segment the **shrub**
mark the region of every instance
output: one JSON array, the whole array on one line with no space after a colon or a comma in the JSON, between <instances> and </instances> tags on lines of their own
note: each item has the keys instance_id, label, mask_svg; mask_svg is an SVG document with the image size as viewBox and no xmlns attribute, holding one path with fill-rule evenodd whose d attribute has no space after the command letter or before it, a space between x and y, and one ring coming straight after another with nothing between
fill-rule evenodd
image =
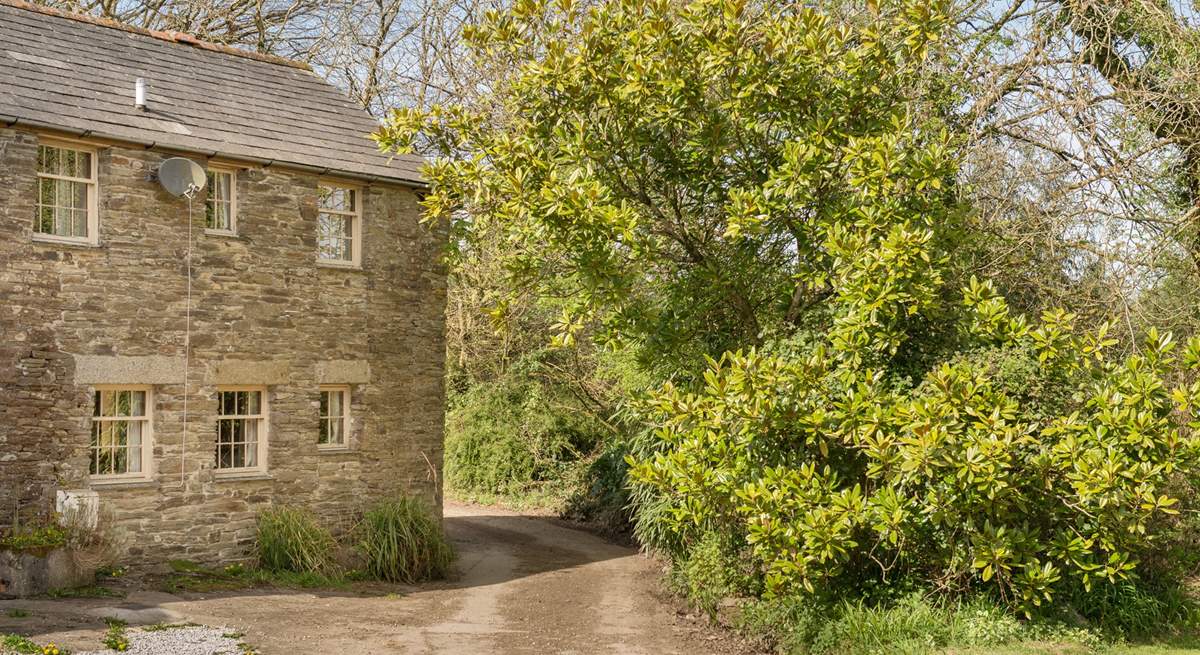
<instances>
[{"instance_id":1,"label":"shrub","mask_svg":"<svg viewBox=\"0 0 1200 655\"><path fill-rule=\"evenodd\" d=\"M554 386L514 374L494 381L481 383L461 396L447 417L445 464L446 483L453 489L468 492L518 494L547 483L555 483L567 477L570 469L594 450L602 435L603 427L583 410L574 399Z\"/></svg>"},{"instance_id":2,"label":"shrub","mask_svg":"<svg viewBox=\"0 0 1200 655\"><path fill-rule=\"evenodd\" d=\"M579 479L573 486L574 490L568 498L564 514L568 518L589 522L609 537L629 537L631 529L630 497L626 482L627 464L624 457L628 454L626 444L619 440L606 445L600 454L586 463L586 468L578 474Z\"/></svg>"},{"instance_id":3,"label":"shrub","mask_svg":"<svg viewBox=\"0 0 1200 655\"><path fill-rule=\"evenodd\" d=\"M354 531L356 546L366 562L366 571L374 577L388 581L410 583L443 577L447 574L453 559L453 552L445 538L440 524L434 517L425 503L416 499L402 496L383 501L366 511Z\"/></svg>"},{"instance_id":4,"label":"shrub","mask_svg":"<svg viewBox=\"0 0 1200 655\"><path fill-rule=\"evenodd\" d=\"M914 575L930 587L961 592L984 588L1029 615L1061 591L1127 582L1177 509L1177 498L1167 493L1182 475L1195 471L1200 445L1191 417L1200 405L1200 383L1171 382L1181 369L1193 376L1200 367L1200 340L1194 338L1179 356L1171 337L1152 334L1145 348L1121 361L1107 359L1105 329L1077 336L1068 315L1049 313L1037 327L1007 316L1007 307L983 284L965 290L972 323L966 343L978 343L985 357L960 356L934 367L914 386L887 379L840 357L838 349L814 348L806 358L737 353L712 363L701 392L691 394L668 385L646 407L664 447L633 462L632 476L662 493L671 505L659 518L678 532L699 525L747 536L772 592L825 589L855 594L869 581ZM1027 381L1021 386L1004 373L1015 367ZM1023 395L1023 386L1044 387L1036 399Z\"/></svg>"},{"instance_id":5,"label":"shrub","mask_svg":"<svg viewBox=\"0 0 1200 655\"><path fill-rule=\"evenodd\" d=\"M258 520L257 543L258 559L262 568L272 571L283 571L324 574L333 570L335 565L336 543L331 533L312 512L304 508L283 506L267 509L260 514Z\"/></svg>"}]
</instances>

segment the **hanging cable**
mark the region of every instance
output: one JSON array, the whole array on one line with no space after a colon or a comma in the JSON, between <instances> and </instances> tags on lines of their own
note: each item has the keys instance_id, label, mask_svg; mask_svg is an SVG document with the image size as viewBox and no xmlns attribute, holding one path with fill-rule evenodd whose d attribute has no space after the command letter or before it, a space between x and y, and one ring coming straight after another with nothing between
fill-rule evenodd
<instances>
[{"instance_id":1,"label":"hanging cable","mask_svg":"<svg viewBox=\"0 0 1200 655\"><path fill-rule=\"evenodd\" d=\"M188 384L188 375L190 368L190 346L192 302L193 272L192 266L194 221L193 214L193 202L195 194L201 189L193 183L184 194L188 202L187 232L188 236L186 255L186 277L185 337L184 346L183 388L183 412L180 459L180 488L184 488L186 483L186 458L189 421L188 404L189 393Z\"/></svg>"}]
</instances>

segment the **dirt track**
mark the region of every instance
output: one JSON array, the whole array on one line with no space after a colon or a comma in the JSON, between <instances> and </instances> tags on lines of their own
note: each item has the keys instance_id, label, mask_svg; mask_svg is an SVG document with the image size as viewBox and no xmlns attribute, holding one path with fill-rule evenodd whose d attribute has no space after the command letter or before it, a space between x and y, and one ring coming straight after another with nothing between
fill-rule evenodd
<instances>
[{"instance_id":1,"label":"dirt track","mask_svg":"<svg viewBox=\"0 0 1200 655\"><path fill-rule=\"evenodd\" d=\"M633 549L615 545L588 533L545 518L522 516L494 508L447 504L445 526L459 553L459 575L452 582L398 589L391 595L376 589L328 592L286 591L275 590L180 596L154 592L134 592L123 602L108 600L0 601L0 632L18 632L80 650L96 648L104 627L101 618L122 610L130 624L187 621L236 630L265 655L420 653L487 654L563 653L678 654L732 653L743 652L730 637L712 632L698 618L683 615L661 590L659 567ZM12 606L30 610L31 616L20 620L4 616Z\"/></svg>"}]
</instances>

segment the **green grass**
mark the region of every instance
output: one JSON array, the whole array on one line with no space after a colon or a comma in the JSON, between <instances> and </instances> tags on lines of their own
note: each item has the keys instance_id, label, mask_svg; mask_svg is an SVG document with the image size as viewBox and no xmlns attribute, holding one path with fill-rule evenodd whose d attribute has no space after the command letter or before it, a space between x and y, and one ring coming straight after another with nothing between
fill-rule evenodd
<instances>
[{"instance_id":1,"label":"green grass","mask_svg":"<svg viewBox=\"0 0 1200 655\"><path fill-rule=\"evenodd\" d=\"M742 633L785 655L866 655L943 653L949 655L1082 655L1089 652L1104 655L1200 655L1200 634L1193 623L1161 624L1146 637L1124 639L1094 627L1083 627L1085 621L1076 614L1068 620L1046 617L1020 621L1013 613L982 596L963 603L933 603L916 593L890 603L871 605L862 602L822 603L801 597L786 597L748 602L738 613L735 624Z\"/></svg>"},{"instance_id":2,"label":"green grass","mask_svg":"<svg viewBox=\"0 0 1200 655\"><path fill-rule=\"evenodd\" d=\"M30 615L28 611L20 608L12 608L6 611L6 616L10 618L16 618L16 619L29 617Z\"/></svg>"},{"instance_id":3,"label":"green grass","mask_svg":"<svg viewBox=\"0 0 1200 655\"><path fill-rule=\"evenodd\" d=\"M298 573L287 571L272 571L235 564L219 568L211 568L186 560L175 560L169 563L173 571L162 583L163 590L172 593L209 593L219 591L231 591L262 587L295 588L344 588L351 581L349 576L338 574Z\"/></svg>"},{"instance_id":4,"label":"green grass","mask_svg":"<svg viewBox=\"0 0 1200 655\"><path fill-rule=\"evenodd\" d=\"M12 652L25 655L42 654L42 647L26 637L15 634L0 635L0 652Z\"/></svg>"},{"instance_id":5,"label":"green grass","mask_svg":"<svg viewBox=\"0 0 1200 655\"><path fill-rule=\"evenodd\" d=\"M51 598L124 598L126 594L122 591L109 588L98 585L88 585L88 586L72 588L60 588L51 590L45 594Z\"/></svg>"},{"instance_id":6,"label":"green grass","mask_svg":"<svg viewBox=\"0 0 1200 655\"><path fill-rule=\"evenodd\" d=\"M565 509L570 497L571 491L565 487L548 485L522 491L509 493L499 493L452 489L447 488L447 496L460 502L501 507L513 511L544 510L551 513L560 513Z\"/></svg>"},{"instance_id":7,"label":"green grass","mask_svg":"<svg viewBox=\"0 0 1200 655\"><path fill-rule=\"evenodd\" d=\"M994 646L967 648L950 648L944 651L948 655L1079 655L1094 653L1101 655L1200 655L1200 639L1194 636L1185 636L1153 643L1103 645L1095 647L1079 643L1047 641L1018 642L1001 646Z\"/></svg>"},{"instance_id":8,"label":"green grass","mask_svg":"<svg viewBox=\"0 0 1200 655\"><path fill-rule=\"evenodd\" d=\"M70 650L62 648L52 643L41 645L24 636L16 634L0 634L0 653L15 653L21 655L70 655Z\"/></svg>"},{"instance_id":9,"label":"green grass","mask_svg":"<svg viewBox=\"0 0 1200 655\"><path fill-rule=\"evenodd\" d=\"M102 639L102 644L108 649L120 652L128 650L129 646L129 642L126 636L127 624L125 621L115 618L110 617L105 619L108 629Z\"/></svg>"}]
</instances>

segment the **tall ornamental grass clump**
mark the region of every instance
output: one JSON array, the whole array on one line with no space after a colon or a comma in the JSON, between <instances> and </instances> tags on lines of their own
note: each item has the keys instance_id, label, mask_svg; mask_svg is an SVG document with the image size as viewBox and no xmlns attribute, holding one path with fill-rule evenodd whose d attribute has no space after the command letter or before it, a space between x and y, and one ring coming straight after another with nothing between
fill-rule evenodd
<instances>
[{"instance_id":1,"label":"tall ornamental grass clump","mask_svg":"<svg viewBox=\"0 0 1200 655\"><path fill-rule=\"evenodd\" d=\"M401 496L382 501L366 511L354 531L355 546L364 559L366 571L373 577L392 582L411 583L444 577L448 572L454 556L452 548L446 540L441 526L425 503L417 499Z\"/></svg>"},{"instance_id":2,"label":"tall ornamental grass clump","mask_svg":"<svg viewBox=\"0 0 1200 655\"><path fill-rule=\"evenodd\" d=\"M268 509L262 512L258 518L257 541L258 559L262 568L275 572L286 572L328 574L334 571L337 544L332 534L311 511L300 507L281 506Z\"/></svg>"}]
</instances>

